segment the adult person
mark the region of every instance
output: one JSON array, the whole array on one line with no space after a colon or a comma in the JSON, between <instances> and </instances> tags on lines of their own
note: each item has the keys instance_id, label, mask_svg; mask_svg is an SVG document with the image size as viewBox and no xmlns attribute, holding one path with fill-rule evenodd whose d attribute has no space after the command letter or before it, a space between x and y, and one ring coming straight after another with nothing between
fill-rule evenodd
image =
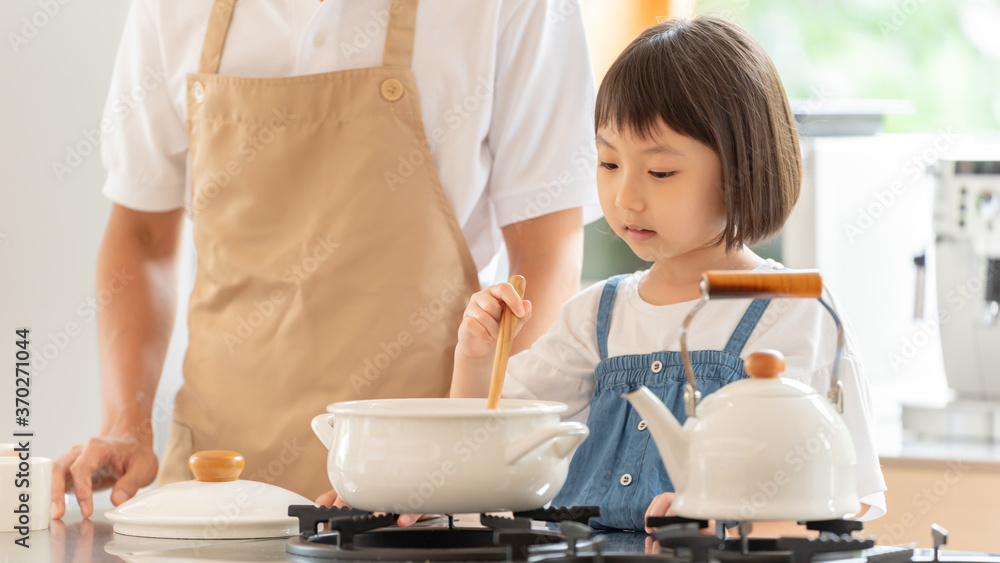
<instances>
[{"instance_id":1,"label":"adult person","mask_svg":"<svg viewBox=\"0 0 1000 563\"><path fill-rule=\"evenodd\" d=\"M515 348L524 349L554 321L560 304L577 290L582 258L582 206L594 201L591 115L594 90L581 16L555 0L368 0L173 0L134 0L126 25L107 104L103 156L109 174L103 192L115 203L98 258L98 285L122 269L136 277L100 314L98 328L104 405L101 435L73 448L53 465L53 516L63 516L65 489L74 488L84 517L92 514L92 488L113 485L111 501L119 505L158 475L161 484L188 478L186 457L201 449L232 449L245 456L244 478L268 481L313 498L328 490L324 447L310 434L309 419L331 402L364 398L443 396L449 387L456 329L469 296L493 275L490 268L502 240L507 246L511 271L529 278L527 297L536 302L534 329L520 335ZM185 206L192 220L197 266L189 307L189 342L167 450L159 462L153 451L149 420L175 313L177 255Z\"/></svg>"}]
</instances>

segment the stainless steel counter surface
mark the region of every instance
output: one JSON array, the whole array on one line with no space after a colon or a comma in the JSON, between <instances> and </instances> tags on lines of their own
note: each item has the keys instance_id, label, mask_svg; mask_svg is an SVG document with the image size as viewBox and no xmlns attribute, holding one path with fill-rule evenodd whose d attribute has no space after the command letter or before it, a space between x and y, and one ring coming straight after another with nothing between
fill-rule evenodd
<instances>
[{"instance_id":1,"label":"stainless steel counter surface","mask_svg":"<svg viewBox=\"0 0 1000 563\"><path fill-rule=\"evenodd\" d=\"M78 562L118 562L123 560L105 553L104 546L112 537L112 525L101 517L96 517L92 520L84 520L78 515L68 516L65 521L59 520L50 521L49 529L32 532L28 538L28 549L14 543L20 537L17 533L9 532L0 533L0 561L5 562L31 563L71 561Z\"/></svg>"},{"instance_id":2,"label":"stainless steel counter surface","mask_svg":"<svg viewBox=\"0 0 1000 563\"><path fill-rule=\"evenodd\" d=\"M196 541L148 539L114 535L112 525L101 514L85 520L77 512L66 516L65 520L53 520L47 530L32 532L29 537L29 549L13 543L19 536L15 533L0 533L0 563L52 563L159 562L179 563L185 561L266 562L285 561L285 539L257 540L214 540Z\"/></svg>"}]
</instances>

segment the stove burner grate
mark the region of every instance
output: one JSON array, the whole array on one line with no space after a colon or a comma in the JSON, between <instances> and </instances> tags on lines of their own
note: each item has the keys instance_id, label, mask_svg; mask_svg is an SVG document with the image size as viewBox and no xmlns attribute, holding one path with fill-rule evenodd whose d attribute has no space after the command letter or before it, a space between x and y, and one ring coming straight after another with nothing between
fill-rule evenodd
<instances>
[{"instance_id":1,"label":"stove burner grate","mask_svg":"<svg viewBox=\"0 0 1000 563\"><path fill-rule=\"evenodd\" d=\"M290 554L315 559L350 561L364 560L369 561L493 561L524 560L526 555L515 556L515 552L524 552L523 546L515 545L514 538L505 538L512 543L498 544L497 536L500 532L488 529L438 528L420 528L416 529L384 529L355 534L353 544L340 546L338 532L328 532L312 536L305 534L291 538L286 545L286 551ZM528 545L561 541L561 536L557 532L537 530L522 538L519 543Z\"/></svg>"},{"instance_id":2,"label":"stove burner grate","mask_svg":"<svg viewBox=\"0 0 1000 563\"><path fill-rule=\"evenodd\" d=\"M698 530L707 526L707 522L675 518L668 525L656 528L651 534L667 552L682 556L691 563L811 563L816 555L858 552L874 546L874 540L854 538L851 533L862 529L861 522L840 520L805 522L807 529L820 532L820 538L781 537L777 538L752 538L743 535L750 532L748 523L740 523L740 533L745 537L720 539L712 535L700 534ZM658 520L654 524L661 524L664 520Z\"/></svg>"},{"instance_id":3,"label":"stove burner grate","mask_svg":"<svg viewBox=\"0 0 1000 563\"><path fill-rule=\"evenodd\" d=\"M301 506L289 506L289 515L299 518L301 534L287 541L286 552L297 561L335 560L354 561L525 561L529 546L556 543L566 539L562 532L546 529L532 529L532 521L561 522L584 522L601 513L597 507L564 507L517 513L510 517L481 515L482 528L456 528L450 515L448 527L387 528L395 522L396 516L392 514L376 516L372 513L344 508ZM329 531L318 532L321 523L328 523Z\"/></svg>"}]
</instances>

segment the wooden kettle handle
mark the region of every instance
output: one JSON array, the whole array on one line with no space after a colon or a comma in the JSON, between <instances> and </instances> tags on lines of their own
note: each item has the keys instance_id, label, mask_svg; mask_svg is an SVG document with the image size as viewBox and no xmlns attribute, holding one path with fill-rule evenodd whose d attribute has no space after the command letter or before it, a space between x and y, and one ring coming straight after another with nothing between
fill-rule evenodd
<instances>
[{"instance_id":1,"label":"wooden kettle handle","mask_svg":"<svg viewBox=\"0 0 1000 563\"><path fill-rule=\"evenodd\" d=\"M207 450L194 453L189 458L189 466L196 480L202 482L213 482L236 481L246 464L241 454L233 451L215 450Z\"/></svg>"},{"instance_id":2,"label":"wooden kettle handle","mask_svg":"<svg viewBox=\"0 0 1000 563\"><path fill-rule=\"evenodd\" d=\"M701 279L702 294L712 298L772 298L789 297L820 298L823 288L822 277L814 270L783 272L711 271L704 272Z\"/></svg>"},{"instance_id":3,"label":"wooden kettle handle","mask_svg":"<svg viewBox=\"0 0 1000 563\"><path fill-rule=\"evenodd\" d=\"M496 350L487 404L487 409L497 409L504 381L506 368L518 319L505 304L502 311ZM525 280L521 275L513 275L508 282L513 286L519 297L524 298Z\"/></svg>"}]
</instances>

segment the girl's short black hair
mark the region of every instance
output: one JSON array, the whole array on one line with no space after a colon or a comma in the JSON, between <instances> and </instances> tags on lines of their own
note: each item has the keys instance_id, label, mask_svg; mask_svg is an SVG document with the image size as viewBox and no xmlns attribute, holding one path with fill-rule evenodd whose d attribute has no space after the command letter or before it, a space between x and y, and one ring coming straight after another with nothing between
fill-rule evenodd
<instances>
[{"instance_id":1,"label":"girl's short black hair","mask_svg":"<svg viewBox=\"0 0 1000 563\"><path fill-rule=\"evenodd\" d=\"M727 252L768 238L779 232L799 196L801 180L801 158L794 119L776 68L759 43L738 26L718 16L704 16L689 20L668 20L648 28L622 52L607 72L598 92L595 116L595 128L610 127L648 139L662 123L679 133L699 141L716 151L722 164L722 191L726 208L726 227L716 243L725 243Z\"/></svg>"}]
</instances>

